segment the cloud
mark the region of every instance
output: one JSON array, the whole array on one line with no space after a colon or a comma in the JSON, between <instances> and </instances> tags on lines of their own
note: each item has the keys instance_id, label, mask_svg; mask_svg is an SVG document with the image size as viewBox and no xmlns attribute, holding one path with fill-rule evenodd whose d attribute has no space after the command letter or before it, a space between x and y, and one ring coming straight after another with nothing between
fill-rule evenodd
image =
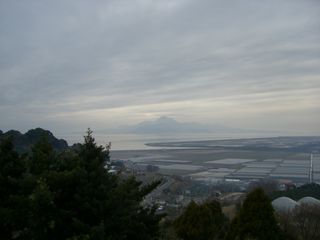
<instances>
[{"instance_id":1,"label":"cloud","mask_svg":"<svg viewBox=\"0 0 320 240\"><path fill-rule=\"evenodd\" d=\"M91 1L40 1L32 0L27 2L15 1L0 1L0 87L1 91L0 100L1 128L25 129L39 124L62 131L70 127L81 128L85 126L103 127L103 123L114 125L136 122L162 115L169 115L185 120L228 122L236 127L249 125L266 129L277 128L276 121L282 127L304 131L320 131L314 122L320 120L318 107L320 88L320 17L320 5L318 1L234 1L155 0ZM290 124L286 115L296 119L297 124Z\"/></svg>"}]
</instances>

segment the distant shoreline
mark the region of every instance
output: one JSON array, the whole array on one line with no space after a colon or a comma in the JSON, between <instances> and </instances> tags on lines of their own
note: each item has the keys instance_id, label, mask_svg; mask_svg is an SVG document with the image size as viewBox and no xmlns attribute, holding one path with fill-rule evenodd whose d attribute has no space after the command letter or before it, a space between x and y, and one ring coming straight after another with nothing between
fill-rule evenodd
<instances>
[{"instance_id":1,"label":"distant shoreline","mask_svg":"<svg viewBox=\"0 0 320 240\"><path fill-rule=\"evenodd\" d=\"M280 149L290 150L299 149L307 149L311 147L316 147L320 148L320 136L278 136L280 137L250 138L229 139L215 140L207 140L185 141L163 142L149 143L145 143L146 146L155 147L178 148L176 147L189 148L248 148L275 149L273 148Z\"/></svg>"}]
</instances>

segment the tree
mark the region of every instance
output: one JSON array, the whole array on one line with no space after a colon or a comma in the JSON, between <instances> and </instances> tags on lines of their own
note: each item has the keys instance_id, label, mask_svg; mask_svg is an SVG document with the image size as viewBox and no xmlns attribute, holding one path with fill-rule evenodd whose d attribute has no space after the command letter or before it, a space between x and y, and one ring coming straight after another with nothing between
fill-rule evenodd
<instances>
[{"instance_id":1,"label":"tree","mask_svg":"<svg viewBox=\"0 0 320 240\"><path fill-rule=\"evenodd\" d=\"M174 224L175 229L177 234L181 239L188 240L199 239L197 240L218 239L222 234L222 230L225 223L226 219L222 212L219 202L215 201L206 202L202 204L198 205L193 201L191 201L185 210L176 220Z\"/></svg>"},{"instance_id":2,"label":"tree","mask_svg":"<svg viewBox=\"0 0 320 240\"><path fill-rule=\"evenodd\" d=\"M257 181L251 181L248 187L248 191L252 191L256 189L256 188L260 188L263 189L264 192L269 195L278 190L278 185L277 181L270 179L261 179Z\"/></svg>"},{"instance_id":3,"label":"tree","mask_svg":"<svg viewBox=\"0 0 320 240\"><path fill-rule=\"evenodd\" d=\"M286 239L294 240L298 239L303 240L315 240L320 239L320 206L315 204L302 203L290 212L279 212L278 215L280 226L285 234Z\"/></svg>"},{"instance_id":4,"label":"tree","mask_svg":"<svg viewBox=\"0 0 320 240\"><path fill-rule=\"evenodd\" d=\"M55 205L54 198L54 194L49 188L49 187L44 179L39 179L36 184L34 191L29 195L30 202L29 207L30 205L30 211L28 220L30 224L28 227L29 231L28 232L28 238L38 240L43 239L53 239L55 229L56 219L56 214L55 214L58 210Z\"/></svg>"},{"instance_id":5,"label":"tree","mask_svg":"<svg viewBox=\"0 0 320 240\"><path fill-rule=\"evenodd\" d=\"M309 204L303 203L305 204L302 204L298 207L294 209L292 215L293 219L293 223L297 230L299 236L304 240L315 240L320 239L320 206L315 204Z\"/></svg>"},{"instance_id":6,"label":"tree","mask_svg":"<svg viewBox=\"0 0 320 240\"><path fill-rule=\"evenodd\" d=\"M240 239L238 240L250 239L265 240L274 239L272 240L282 239L282 235L280 229L277 224L276 219L274 215L274 210L268 197L261 188L259 188L249 193L244 202L236 219L232 223L228 239Z\"/></svg>"},{"instance_id":7,"label":"tree","mask_svg":"<svg viewBox=\"0 0 320 240\"><path fill-rule=\"evenodd\" d=\"M153 239L158 233L158 223L161 217L156 215L154 208L142 208L141 202L145 196L158 186L159 182L141 187L141 182L136 181L133 177L122 181L118 176L109 174L106 165L110 160L109 149L97 145L90 130L88 130L84 144L80 146L77 156L78 165L72 172L81 178L78 180L71 178L70 184L76 184L64 189L62 197L59 201L59 207L65 210L68 214L70 225L70 231L69 235L76 233L76 236L89 236L90 239Z\"/></svg>"},{"instance_id":8,"label":"tree","mask_svg":"<svg viewBox=\"0 0 320 240\"><path fill-rule=\"evenodd\" d=\"M284 211L282 212L277 212L277 214L276 215L279 222L279 225L284 236L284 239L289 240L296 240L300 239L297 237L299 236L296 225L293 220L293 215L291 211Z\"/></svg>"},{"instance_id":9,"label":"tree","mask_svg":"<svg viewBox=\"0 0 320 240\"><path fill-rule=\"evenodd\" d=\"M106 164L110 159L109 154L109 147L105 148L97 145L90 130L85 137L85 141L77 151L66 151L58 153L53 150L49 142L45 139L33 146L32 150L25 159L13 151L13 145L11 141L2 141L0 149L0 239L31 239L35 240L50 239L86 240L119 239L155 239L158 235L158 224L162 216L155 214L155 207L145 208L140 205L145 196L158 186L159 182L144 186L133 177L125 180L116 175L109 174Z\"/></svg>"},{"instance_id":10,"label":"tree","mask_svg":"<svg viewBox=\"0 0 320 240\"><path fill-rule=\"evenodd\" d=\"M7 239L18 238L19 235L21 235L27 223L25 218L22 216L25 216L28 208L28 204L26 195L24 194L23 181L24 176L26 169L24 159L15 152L11 137L1 140L0 147L0 239Z\"/></svg>"},{"instance_id":11,"label":"tree","mask_svg":"<svg viewBox=\"0 0 320 240\"><path fill-rule=\"evenodd\" d=\"M52 165L53 165L56 158L52 145L51 145L46 137L44 137L31 148L31 153L28 160L28 167L29 173L35 176L45 175L52 169Z\"/></svg>"}]
</instances>

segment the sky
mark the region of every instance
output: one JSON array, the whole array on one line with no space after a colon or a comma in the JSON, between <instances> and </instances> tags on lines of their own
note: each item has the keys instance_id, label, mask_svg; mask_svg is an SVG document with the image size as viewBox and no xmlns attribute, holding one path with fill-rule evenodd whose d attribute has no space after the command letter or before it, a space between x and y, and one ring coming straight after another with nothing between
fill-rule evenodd
<instances>
[{"instance_id":1,"label":"sky","mask_svg":"<svg viewBox=\"0 0 320 240\"><path fill-rule=\"evenodd\" d=\"M167 116L182 122L193 122L205 124L219 124L239 128L283 131L305 135L320 135L320 1L316 0L159 0L30 0L26 1L10 0L0 0L0 129L4 131L11 129L23 131L39 126L56 132L84 131L88 127L95 129L109 129Z\"/></svg>"}]
</instances>

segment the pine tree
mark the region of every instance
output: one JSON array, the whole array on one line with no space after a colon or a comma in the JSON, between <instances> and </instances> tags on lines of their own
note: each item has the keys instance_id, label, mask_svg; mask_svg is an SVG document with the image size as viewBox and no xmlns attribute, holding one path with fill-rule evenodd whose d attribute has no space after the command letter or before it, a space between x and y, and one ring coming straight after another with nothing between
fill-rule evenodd
<instances>
[{"instance_id":1,"label":"pine tree","mask_svg":"<svg viewBox=\"0 0 320 240\"><path fill-rule=\"evenodd\" d=\"M54 152L50 144L44 139L33 147L26 160L13 150L12 140L2 141L0 148L0 239L27 239L40 240L45 239L52 240L56 239L79 240L128 239L133 240L156 239L158 235L158 227L161 216L155 214L155 207L145 208L140 204L145 196L158 186L159 182L144 186L133 177L123 180L117 175L109 174L107 164L110 160L109 149L97 145L90 130L85 137L85 142L81 144L78 152L68 151L58 153Z\"/></svg>"},{"instance_id":2,"label":"pine tree","mask_svg":"<svg viewBox=\"0 0 320 240\"><path fill-rule=\"evenodd\" d=\"M223 233L223 227L226 222L226 219L222 212L219 202L213 201L204 203L199 205L192 201L191 201L185 210L176 220L174 224L175 229L177 234L181 239L186 240L191 240L196 239L200 240L215 239L219 239Z\"/></svg>"},{"instance_id":3,"label":"pine tree","mask_svg":"<svg viewBox=\"0 0 320 240\"><path fill-rule=\"evenodd\" d=\"M51 239L65 239L69 238L82 239L86 238L99 240L106 239L151 239L157 235L160 217L156 215L154 209L146 209L141 206L141 202L146 194L152 191L159 183L155 183L142 187L141 183L132 178L126 180L122 180L117 176L108 173L107 163L110 161L109 148L105 148L97 145L89 128L84 143L80 145L79 151L74 154L66 153L58 155L54 155L54 161L48 160L51 164L47 165L50 168L43 168L47 175L41 177L47 186L47 196L53 196L53 205L48 205L48 210L57 209L50 222L49 226L55 226L50 230L50 234ZM47 155L43 155L42 160L51 158ZM68 222L68 226L64 225Z\"/></svg>"},{"instance_id":4,"label":"pine tree","mask_svg":"<svg viewBox=\"0 0 320 240\"><path fill-rule=\"evenodd\" d=\"M268 197L261 188L259 188L249 193L244 202L240 211L237 221L234 222L235 226L234 232L233 234L235 238L233 239L238 239L242 240L247 239L268 240L272 239L275 240L282 239L282 236L274 215L274 210Z\"/></svg>"},{"instance_id":5,"label":"pine tree","mask_svg":"<svg viewBox=\"0 0 320 240\"><path fill-rule=\"evenodd\" d=\"M24 193L23 185L23 181L26 168L25 169L24 159L18 155L18 153L14 151L14 147L11 138L1 140L0 149L0 239L8 239L15 238L19 239L27 223L25 218L28 207L27 197Z\"/></svg>"}]
</instances>

